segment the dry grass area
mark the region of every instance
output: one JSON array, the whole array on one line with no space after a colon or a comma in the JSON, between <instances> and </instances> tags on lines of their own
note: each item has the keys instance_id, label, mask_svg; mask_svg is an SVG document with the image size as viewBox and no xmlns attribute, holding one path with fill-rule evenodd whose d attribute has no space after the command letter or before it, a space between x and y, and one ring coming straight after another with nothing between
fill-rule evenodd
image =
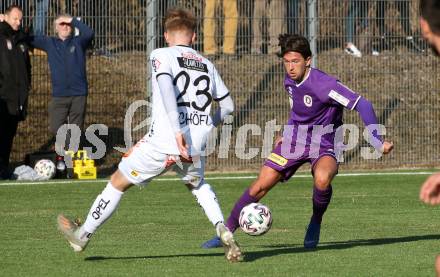
<instances>
[{"instance_id":1,"label":"dry grass area","mask_svg":"<svg viewBox=\"0 0 440 277\"><path fill-rule=\"evenodd\" d=\"M359 149L352 150L346 157L349 162L342 167L362 169L392 167L430 167L439 165L440 142L440 92L440 84L438 63L431 53L427 55L410 52L404 47L396 47L395 49L382 52L380 56L366 55L361 59L342 54L342 49L332 49L319 54L317 67L337 77L348 86L370 100L374 105L379 121L386 126L386 138L393 141L396 146L395 151L389 156L377 161L365 161L359 154ZM233 92L237 108L235 119L241 125L245 123L255 123L263 129L267 121L277 118L277 124L283 124L288 114L288 101L282 86L282 68L275 57L249 56L242 56L241 62L246 66L235 65L233 60L223 64L221 59L217 63L220 71ZM248 169L251 163L253 168L258 168L263 160L256 158L249 161L238 160L232 151L228 161L221 164L232 164L242 170ZM364 127L357 112L353 111L345 111L345 122ZM256 136L249 135L246 146L261 148L263 134ZM213 156L209 164L218 164ZM363 141L361 132L360 147Z\"/></svg>"},{"instance_id":2,"label":"dry grass area","mask_svg":"<svg viewBox=\"0 0 440 277\"><path fill-rule=\"evenodd\" d=\"M146 90L146 55L139 52L131 52L109 58L101 56L92 56L88 58L87 66L89 86L89 93L85 126L86 128L92 124L105 124L109 129L109 136L102 136L110 150L114 145L123 146L123 141L122 131L126 110L131 103L145 98ZM18 134L15 139L14 148L12 157L15 162L23 159L25 154L33 152L45 146L52 136L48 130L48 105L50 101L51 88L46 56L32 56L33 70L33 88L29 98L28 118L20 124ZM109 151L109 157L115 156L114 160L119 159L121 154ZM135 119L140 118L139 111ZM110 164L113 160L105 163Z\"/></svg>"},{"instance_id":3,"label":"dry grass area","mask_svg":"<svg viewBox=\"0 0 440 277\"><path fill-rule=\"evenodd\" d=\"M373 102L380 121L387 126L387 137L397 145L394 154L380 161L366 161L360 158L359 153L354 150L349 155L350 162L342 167L366 168L438 166L440 149L440 114L439 73L438 62L430 55L417 55L402 47L389 51L385 51L379 56L366 55L360 60L344 54L341 49L333 49L320 53L318 57L319 68L336 76L346 84ZM236 136L237 128L247 123L254 123L261 127L262 133L253 135L249 133L246 142L246 147L257 147L261 151L265 122L276 119L277 124L284 124L288 113L288 100L283 90L283 68L276 57L264 55L243 55L238 59L225 56L218 58L214 62L232 93L236 106L234 117L234 129L228 159L216 159L216 152L208 158L208 170L255 170L262 164L261 153L255 158L248 160L237 159L234 149L237 140L244 140ZM135 100L145 99L147 90L147 56L141 52L124 52L111 57L91 56L88 60L88 73L90 92L87 109L86 126L97 123L105 124L109 129L109 135L104 137L109 151L115 146L125 146L122 131L126 109ZM37 151L49 141L47 109L50 98L50 87L46 56L33 56L33 90L29 99L29 115L26 121L21 123L14 144L13 161L21 161L26 153ZM120 153L112 149L100 163L100 168L111 168L120 160ZM362 124L357 113L347 111L346 116L346 123ZM136 114L134 126L146 116L146 110L139 110ZM137 140L146 130L145 128L136 132L133 136Z\"/></svg>"}]
</instances>

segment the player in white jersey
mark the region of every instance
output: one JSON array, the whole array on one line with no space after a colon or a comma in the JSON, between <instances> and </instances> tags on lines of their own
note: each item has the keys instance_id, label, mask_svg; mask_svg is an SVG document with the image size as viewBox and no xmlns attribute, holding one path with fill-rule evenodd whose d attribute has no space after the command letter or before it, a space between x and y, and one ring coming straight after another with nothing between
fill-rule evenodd
<instances>
[{"instance_id":1,"label":"player in white jersey","mask_svg":"<svg viewBox=\"0 0 440 277\"><path fill-rule=\"evenodd\" d=\"M202 153L205 147L209 131L220 123L224 117L233 111L233 103L227 89L212 63L189 46L195 41L196 19L192 13L183 9L170 9L165 20L165 39L170 47L153 50L150 56L152 70L152 122L149 131L124 157L102 193L96 198L83 225L79 226L63 215L58 215L58 226L74 250L78 252L84 250L93 234L115 211L125 191L134 185L145 185L154 178L170 169L175 169L195 197L207 216L214 226L225 247L225 255L228 260L234 262L242 260L241 250L235 241L231 232L225 227L222 213L215 194L209 185L204 181L204 171L205 159ZM219 109L210 117L212 100L219 102Z\"/></svg>"},{"instance_id":2,"label":"player in white jersey","mask_svg":"<svg viewBox=\"0 0 440 277\"><path fill-rule=\"evenodd\" d=\"M179 154L179 150L175 141L175 133L182 128L186 130L187 134L187 140L191 141L190 156L197 156L205 145L207 135L213 126L210 117L211 104L213 100L218 101L229 97L229 92L212 63L188 46L177 45L172 47L156 49L150 55L153 71L153 103L161 103L161 105L153 105L152 112L152 122L149 133L146 138L155 147L172 154ZM163 98L161 93L159 80L169 81L170 77L174 85L174 93L167 98ZM171 121L163 115L177 112L177 121ZM176 98L177 100L177 110L171 107L176 106ZM215 126L219 122L214 122ZM219 119L218 116L213 119Z\"/></svg>"}]
</instances>

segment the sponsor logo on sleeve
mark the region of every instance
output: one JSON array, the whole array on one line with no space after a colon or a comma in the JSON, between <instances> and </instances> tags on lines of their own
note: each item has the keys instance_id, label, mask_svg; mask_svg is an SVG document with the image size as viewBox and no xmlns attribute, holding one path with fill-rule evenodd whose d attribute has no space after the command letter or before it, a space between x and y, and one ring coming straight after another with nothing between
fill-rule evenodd
<instances>
[{"instance_id":1,"label":"sponsor logo on sleeve","mask_svg":"<svg viewBox=\"0 0 440 277\"><path fill-rule=\"evenodd\" d=\"M350 100L345 97L337 92L333 90L331 90L329 94L329 97L345 107L349 104Z\"/></svg>"},{"instance_id":2,"label":"sponsor logo on sleeve","mask_svg":"<svg viewBox=\"0 0 440 277\"><path fill-rule=\"evenodd\" d=\"M281 166L285 166L287 164L288 160L285 158L275 153L271 153L268 158L268 159L276 164Z\"/></svg>"}]
</instances>

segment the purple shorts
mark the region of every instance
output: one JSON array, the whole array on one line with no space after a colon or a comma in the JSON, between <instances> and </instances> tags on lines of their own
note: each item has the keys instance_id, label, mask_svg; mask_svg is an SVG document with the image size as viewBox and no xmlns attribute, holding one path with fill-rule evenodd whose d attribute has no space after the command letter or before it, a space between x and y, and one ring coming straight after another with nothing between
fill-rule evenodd
<instances>
[{"instance_id":1,"label":"purple shorts","mask_svg":"<svg viewBox=\"0 0 440 277\"><path fill-rule=\"evenodd\" d=\"M281 182L288 181L301 165L308 162L311 163L312 173L313 173L314 166L319 159L324 156L332 156L336 161L336 156L332 148L322 148L319 150L319 154L314 157L310 157L308 151L305 151L306 154L304 154L298 158L290 159L283 157L281 150L281 143L279 143L272 151L268 158L266 160L264 165L269 167L277 171L282 174Z\"/></svg>"}]
</instances>

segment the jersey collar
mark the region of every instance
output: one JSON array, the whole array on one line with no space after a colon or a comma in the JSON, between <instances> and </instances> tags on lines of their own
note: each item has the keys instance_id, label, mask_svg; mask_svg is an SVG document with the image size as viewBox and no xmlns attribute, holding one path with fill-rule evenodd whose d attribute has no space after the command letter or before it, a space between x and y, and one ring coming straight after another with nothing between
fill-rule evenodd
<instances>
[{"instance_id":1,"label":"jersey collar","mask_svg":"<svg viewBox=\"0 0 440 277\"><path fill-rule=\"evenodd\" d=\"M286 80L290 83L296 87L300 87L309 77L309 76L311 73L313 69L314 68L310 68L309 72L307 74L303 80L299 83L298 83L294 80L291 78L290 77L286 72L285 76L286 74Z\"/></svg>"},{"instance_id":2,"label":"jersey collar","mask_svg":"<svg viewBox=\"0 0 440 277\"><path fill-rule=\"evenodd\" d=\"M313 69L314 68L310 68L310 69L307 74L300 83L296 84L297 87L301 86L309 77Z\"/></svg>"}]
</instances>

